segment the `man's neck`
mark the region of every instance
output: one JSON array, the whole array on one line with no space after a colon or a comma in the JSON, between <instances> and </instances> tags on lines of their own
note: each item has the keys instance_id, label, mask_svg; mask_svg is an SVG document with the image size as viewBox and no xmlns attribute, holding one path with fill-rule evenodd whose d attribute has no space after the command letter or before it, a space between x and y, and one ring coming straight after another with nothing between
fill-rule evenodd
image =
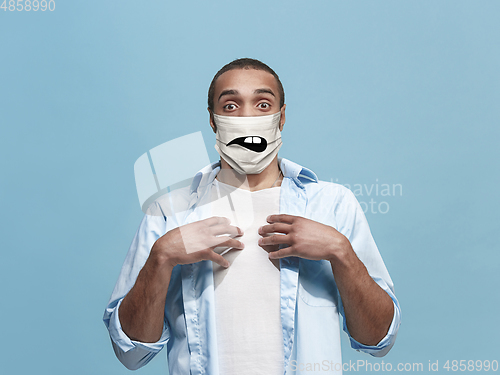
<instances>
[{"instance_id":1,"label":"man's neck","mask_svg":"<svg viewBox=\"0 0 500 375\"><path fill-rule=\"evenodd\" d=\"M254 191L270 188L274 186L281 186L282 175L278 163L277 155L266 169L259 174L243 175L237 173L229 166L225 160L221 158L221 169L216 177L218 181L233 186L247 190Z\"/></svg>"}]
</instances>

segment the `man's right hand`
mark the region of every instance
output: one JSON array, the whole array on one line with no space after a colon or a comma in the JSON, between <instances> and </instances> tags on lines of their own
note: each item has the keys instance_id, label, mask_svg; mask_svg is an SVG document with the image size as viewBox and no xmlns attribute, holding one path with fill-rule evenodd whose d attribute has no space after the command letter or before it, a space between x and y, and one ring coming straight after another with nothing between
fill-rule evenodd
<instances>
[{"instance_id":1,"label":"man's right hand","mask_svg":"<svg viewBox=\"0 0 500 375\"><path fill-rule=\"evenodd\" d=\"M157 240L153 246L151 251L151 255L163 260L172 268L176 265L181 264L188 264L198 262L204 260L210 260L225 268L229 267L229 262L221 255L214 250L232 248L239 250L244 249L244 244L233 237L240 237L244 234L240 228L230 225L230 220L223 217L212 217L207 219L188 224L171 230Z\"/></svg>"},{"instance_id":2,"label":"man's right hand","mask_svg":"<svg viewBox=\"0 0 500 375\"><path fill-rule=\"evenodd\" d=\"M234 238L244 235L240 228L230 225L229 219L221 217L214 217L182 226L168 232L156 241L144 266L139 273L134 286L124 298L120 307L119 317L124 333L134 340L144 342L156 342L161 338L163 328L166 298L173 267L178 264L189 264L204 260L210 260L224 267L228 267L230 263L215 251L226 248L243 249L244 244Z\"/></svg>"}]
</instances>

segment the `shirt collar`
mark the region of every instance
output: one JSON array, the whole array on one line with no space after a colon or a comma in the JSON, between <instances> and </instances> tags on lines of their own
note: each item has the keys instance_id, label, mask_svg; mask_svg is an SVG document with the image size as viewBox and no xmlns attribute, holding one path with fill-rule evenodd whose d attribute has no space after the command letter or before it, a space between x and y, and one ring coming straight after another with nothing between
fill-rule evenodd
<instances>
[{"instance_id":1,"label":"shirt collar","mask_svg":"<svg viewBox=\"0 0 500 375\"><path fill-rule=\"evenodd\" d=\"M318 178L314 172L307 168L303 167L296 163L284 158L277 158L284 177L287 178L291 178L299 188L303 189L305 188L305 184L318 182ZM191 194L195 192L200 188L204 188L212 183L220 169L220 161L219 161L206 166L195 175L191 184L190 189Z\"/></svg>"}]
</instances>

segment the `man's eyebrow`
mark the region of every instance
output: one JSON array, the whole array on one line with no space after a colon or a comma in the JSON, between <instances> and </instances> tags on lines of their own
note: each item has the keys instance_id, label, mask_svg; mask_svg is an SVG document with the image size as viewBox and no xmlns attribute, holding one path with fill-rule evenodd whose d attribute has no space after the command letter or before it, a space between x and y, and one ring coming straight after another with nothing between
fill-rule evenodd
<instances>
[{"instance_id":1,"label":"man's eyebrow","mask_svg":"<svg viewBox=\"0 0 500 375\"><path fill-rule=\"evenodd\" d=\"M220 98L225 95L236 95L240 93L236 90L230 89L231 90L226 90L222 91L218 99L220 102Z\"/></svg>"},{"instance_id":2,"label":"man's eyebrow","mask_svg":"<svg viewBox=\"0 0 500 375\"><path fill-rule=\"evenodd\" d=\"M261 94L266 93L270 94L275 97L276 97L274 93L271 89L267 88L259 88L261 89L256 89L254 92L254 94Z\"/></svg>"},{"instance_id":3,"label":"man's eyebrow","mask_svg":"<svg viewBox=\"0 0 500 375\"><path fill-rule=\"evenodd\" d=\"M270 94L275 97L277 97L276 96L272 90L268 88L262 88L254 90L254 94L262 94L266 93ZM232 89L228 89L221 92L221 93L219 96L218 101L220 101L221 97L225 95L237 95L240 93L236 90Z\"/></svg>"}]
</instances>

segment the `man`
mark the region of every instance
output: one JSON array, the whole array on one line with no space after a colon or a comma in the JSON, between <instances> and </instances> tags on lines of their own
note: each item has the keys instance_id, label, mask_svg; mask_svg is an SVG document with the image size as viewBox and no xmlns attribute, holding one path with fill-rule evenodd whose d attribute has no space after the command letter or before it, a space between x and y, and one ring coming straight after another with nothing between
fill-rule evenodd
<instances>
[{"instance_id":1,"label":"man","mask_svg":"<svg viewBox=\"0 0 500 375\"><path fill-rule=\"evenodd\" d=\"M207 167L195 177L190 187L177 190L157 200L142 222L132 244L104 316L116 355L127 368L135 369L147 364L166 344L170 374L299 374L320 366L323 373L342 373L339 314L343 317L344 329L350 337L352 347L377 356L385 355L393 345L400 323L400 308L393 291L392 282L374 242L364 215L352 192L340 185L319 181L313 172L278 156L285 119L284 92L279 78L271 68L256 59L240 59L228 64L217 73L210 86L208 101L211 127L216 134L216 148L221 156L220 162Z\"/></svg>"}]
</instances>

